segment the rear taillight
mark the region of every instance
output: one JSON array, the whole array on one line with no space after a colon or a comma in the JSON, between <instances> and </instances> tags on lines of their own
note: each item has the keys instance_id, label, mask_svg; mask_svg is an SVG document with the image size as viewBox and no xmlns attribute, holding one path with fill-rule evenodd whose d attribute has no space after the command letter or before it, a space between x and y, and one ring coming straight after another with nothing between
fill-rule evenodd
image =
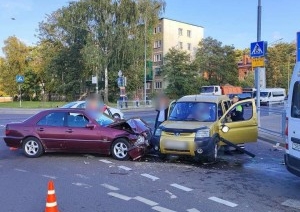
<instances>
[{"instance_id":1,"label":"rear taillight","mask_svg":"<svg viewBox=\"0 0 300 212\"><path fill-rule=\"evenodd\" d=\"M286 124L285 135L288 136L288 118L286 118Z\"/></svg>"}]
</instances>

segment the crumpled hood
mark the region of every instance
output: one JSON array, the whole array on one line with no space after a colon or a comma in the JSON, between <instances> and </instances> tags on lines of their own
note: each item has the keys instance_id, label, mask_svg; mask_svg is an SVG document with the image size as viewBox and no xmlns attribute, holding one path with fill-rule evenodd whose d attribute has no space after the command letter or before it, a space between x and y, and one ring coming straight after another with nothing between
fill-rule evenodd
<instances>
[{"instance_id":1,"label":"crumpled hood","mask_svg":"<svg viewBox=\"0 0 300 212\"><path fill-rule=\"evenodd\" d=\"M161 129L166 131L173 130L179 130L196 131L197 129L204 128L211 128L211 127L213 124L213 122L206 122L188 121L164 121L160 126Z\"/></svg>"},{"instance_id":2,"label":"crumpled hood","mask_svg":"<svg viewBox=\"0 0 300 212\"><path fill-rule=\"evenodd\" d=\"M112 128L124 125L126 122L130 127L131 129L134 133L139 134L143 132L149 131L150 128L146 122L139 118L131 118L133 119L123 120L119 120L107 126Z\"/></svg>"}]
</instances>

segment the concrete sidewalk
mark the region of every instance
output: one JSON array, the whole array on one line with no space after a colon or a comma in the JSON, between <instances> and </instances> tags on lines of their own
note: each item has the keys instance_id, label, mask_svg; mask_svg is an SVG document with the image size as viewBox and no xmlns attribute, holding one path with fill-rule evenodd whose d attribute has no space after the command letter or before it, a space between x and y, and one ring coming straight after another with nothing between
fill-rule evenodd
<instances>
[{"instance_id":1,"label":"concrete sidewalk","mask_svg":"<svg viewBox=\"0 0 300 212\"><path fill-rule=\"evenodd\" d=\"M282 128L282 116L280 115L272 115L270 116L265 116L261 117L261 124L259 129L258 138L261 140L269 142L274 144L278 143L282 146L286 145L285 144L285 136L284 138L281 134L283 129ZM270 132L267 130L273 131L275 132Z\"/></svg>"},{"instance_id":2,"label":"concrete sidewalk","mask_svg":"<svg viewBox=\"0 0 300 212\"><path fill-rule=\"evenodd\" d=\"M33 109L25 108L0 108L0 115L3 114L35 114L39 112L45 110L54 109L56 108L37 108ZM135 112L152 111L156 110L152 107L147 107L145 108L136 108L124 109L120 110L123 112Z\"/></svg>"}]
</instances>

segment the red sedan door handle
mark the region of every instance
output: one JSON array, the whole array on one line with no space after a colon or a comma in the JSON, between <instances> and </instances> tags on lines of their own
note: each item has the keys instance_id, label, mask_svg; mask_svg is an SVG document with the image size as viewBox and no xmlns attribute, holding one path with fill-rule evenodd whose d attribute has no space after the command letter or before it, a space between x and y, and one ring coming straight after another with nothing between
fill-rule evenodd
<instances>
[{"instance_id":1,"label":"red sedan door handle","mask_svg":"<svg viewBox=\"0 0 300 212\"><path fill-rule=\"evenodd\" d=\"M41 132L44 131L44 128L38 128L37 130Z\"/></svg>"},{"instance_id":2,"label":"red sedan door handle","mask_svg":"<svg viewBox=\"0 0 300 212\"><path fill-rule=\"evenodd\" d=\"M72 129L68 129L67 131L66 129L66 132L71 133L74 131Z\"/></svg>"}]
</instances>

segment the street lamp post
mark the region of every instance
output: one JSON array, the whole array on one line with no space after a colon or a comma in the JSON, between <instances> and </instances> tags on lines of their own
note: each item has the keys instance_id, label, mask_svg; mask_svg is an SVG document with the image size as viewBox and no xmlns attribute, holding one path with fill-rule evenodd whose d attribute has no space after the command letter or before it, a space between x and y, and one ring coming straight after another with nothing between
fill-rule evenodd
<instances>
[{"instance_id":1,"label":"street lamp post","mask_svg":"<svg viewBox=\"0 0 300 212\"><path fill-rule=\"evenodd\" d=\"M144 100L146 104L147 88L147 75L146 77L147 71L147 35L146 31L147 33L146 25L147 21L147 17L145 17L144 30L145 30L144 35L145 33L144 40Z\"/></svg>"}]
</instances>

